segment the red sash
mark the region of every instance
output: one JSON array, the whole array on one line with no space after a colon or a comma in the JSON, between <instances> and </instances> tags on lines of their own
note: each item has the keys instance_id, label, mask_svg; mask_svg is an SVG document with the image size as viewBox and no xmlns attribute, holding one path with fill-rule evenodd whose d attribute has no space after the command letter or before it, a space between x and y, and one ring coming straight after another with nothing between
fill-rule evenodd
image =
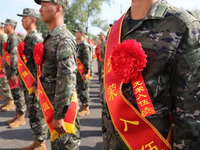
<instances>
[{"instance_id":1,"label":"red sash","mask_svg":"<svg viewBox=\"0 0 200 150\"><path fill-rule=\"evenodd\" d=\"M40 80L41 74L41 65L43 54L43 44L41 43L39 43L35 46L34 51L34 56L35 62L38 66L37 84L38 88L39 98L43 113L47 124L51 134L51 141L53 141L63 135L61 134L59 134L53 127L52 123L54 115L54 109L50 101L45 92ZM69 108L66 114L65 113L64 124L65 128L68 134L75 134L75 123L77 112L78 105L78 101L76 91L74 91Z\"/></svg>"},{"instance_id":2,"label":"red sash","mask_svg":"<svg viewBox=\"0 0 200 150\"><path fill-rule=\"evenodd\" d=\"M4 58L0 56L0 78L4 77L5 75L2 70L3 66L3 62L2 58Z\"/></svg>"},{"instance_id":3,"label":"red sash","mask_svg":"<svg viewBox=\"0 0 200 150\"><path fill-rule=\"evenodd\" d=\"M10 55L7 51L7 42L5 42L3 47L4 49L4 57L9 66L11 65L10 58L11 60ZM17 83L18 84L14 84L11 79L10 81L9 79L8 83L10 87L10 89L13 89L19 87L19 77Z\"/></svg>"},{"instance_id":4,"label":"red sash","mask_svg":"<svg viewBox=\"0 0 200 150\"><path fill-rule=\"evenodd\" d=\"M22 60L19 54L18 55L18 70L22 80L27 89L29 93L29 96L33 91L32 87L35 81L35 79L31 73L30 71Z\"/></svg>"},{"instance_id":5,"label":"red sash","mask_svg":"<svg viewBox=\"0 0 200 150\"><path fill-rule=\"evenodd\" d=\"M167 140L163 137L155 127L135 109L123 95L121 91L123 83L116 79L111 64L110 60L114 47L120 43L121 35L121 30L123 19L125 15L123 15L112 27L109 34L107 42L105 59L104 72L104 80L106 100L113 124L121 137L129 149L134 150L146 150L150 149L167 150L171 150L172 148L170 143L171 137L171 127L170 130L169 135ZM123 114L122 111L119 110L123 110Z\"/></svg>"},{"instance_id":6,"label":"red sash","mask_svg":"<svg viewBox=\"0 0 200 150\"><path fill-rule=\"evenodd\" d=\"M98 55L97 56L100 62L102 62L103 61L101 55L101 44L99 44L97 48Z\"/></svg>"},{"instance_id":7,"label":"red sash","mask_svg":"<svg viewBox=\"0 0 200 150\"><path fill-rule=\"evenodd\" d=\"M77 64L78 70L83 80L84 69L84 66L81 61L77 58ZM90 77L89 71L88 70L88 78L87 81Z\"/></svg>"}]
</instances>

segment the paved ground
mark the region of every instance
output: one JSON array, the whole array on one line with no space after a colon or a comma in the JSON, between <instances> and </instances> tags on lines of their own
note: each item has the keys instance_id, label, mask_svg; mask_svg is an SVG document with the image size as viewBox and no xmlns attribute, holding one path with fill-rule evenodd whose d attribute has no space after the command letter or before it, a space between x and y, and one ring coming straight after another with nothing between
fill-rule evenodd
<instances>
[{"instance_id":1,"label":"paved ground","mask_svg":"<svg viewBox=\"0 0 200 150\"><path fill-rule=\"evenodd\" d=\"M103 146L101 130L101 105L99 97L96 96L99 92L99 86L97 78L97 76L95 75L91 85L90 92L91 103L90 110L90 115L83 117L80 118L81 128L81 136L82 140L81 141L80 150L103 150ZM8 127L5 121L14 117L15 113L15 111L12 111L8 112L0 112L0 150L18 150L24 146L30 145L32 143L32 139L33 139L31 130L28 122L28 118L26 116L26 125L20 127L16 129L12 129ZM51 150L50 141L48 137L47 142L47 146L48 150ZM97 70L97 65L95 60L94 65L95 73ZM0 104L1 104L5 102L0 102Z\"/></svg>"}]
</instances>

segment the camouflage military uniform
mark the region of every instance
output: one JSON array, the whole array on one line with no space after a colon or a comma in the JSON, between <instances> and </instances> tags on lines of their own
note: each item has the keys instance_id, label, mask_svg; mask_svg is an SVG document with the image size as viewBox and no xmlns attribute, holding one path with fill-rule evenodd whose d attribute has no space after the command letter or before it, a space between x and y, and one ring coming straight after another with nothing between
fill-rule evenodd
<instances>
[{"instance_id":1,"label":"camouflage military uniform","mask_svg":"<svg viewBox=\"0 0 200 150\"><path fill-rule=\"evenodd\" d=\"M78 95L80 100L83 105L88 106L90 105L89 96L89 90L90 80L86 81L83 80L81 75L80 74L78 70L77 75L77 83L76 87ZM82 43L78 44L78 59L80 60L84 67L84 74L88 74L88 73L90 66L90 49L89 44L87 44L84 40Z\"/></svg>"},{"instance_id":2,"label":"camouflage military uniform","mask_svg":"<svg viewBox=\"0 0 200 150\"><path fill-rule=\"evenodd\" d=\"M198 149L200 146L200 122L199 124L200 117L199 112L200 114L200 87L199 89L200 77L199 75L200 71L200 26L199 21L185 11L168 5L165 0L158 0L150 9L144 20L134 22L130 17L130 8L127 13L123 22L121 37L121 41L131 39L135 39L140 42L147 55L147 66L142 72L145 83L152 102L156 111L156 114L148 117L146 117L158 130L166 139L170 124L169 116L172 115L172 141L174 150L187 150ZM128 149L113 126L107 106L104 98L103 112L102 116L104 147L106 149ZM138 109L132 87L130 82L127 84L123 84L122 91L123 94L130 103ZM119 111L124 111L119 109Z\"/></svg>"},{"instance_id":3,"label":"camouflage military uniform","mask_svg":"<svg viewBox=\"0 0 200 150\"><path fill-rule=\"evenodd\" d=\"M35 137L38 141L42 141L46 139L48 131L48 128L43 115L39 101L39 100L35 95L34 93L33 93L29 95L27 90L23 82L20 77L20 87L24 92L26 105L27 105L28 116L30 125ZM33 56L33 51L36 44L43 41L43 39L40 33L39 33L35 30L25 37L24 42L25 42L24 53L27 59L27 61L26 65L29 70L34 77L37 78L37 70Z\"/></svg>"},{"instance_id":4,"label":"camouflage military uniform","mask_svg":"<svg viewBox=\"0 0 200 150\"><path fill-rule=\"evenodd\" d=\"M98 70L98 74L100 85L101 83L101 78L102 74L103 62L101 62L97 57ZM106 47L105 43L101 43L100 46L100 50L102 61L104 59L105 53L105 45Z\"/></svg>"},{"instance_id":5,"label":"camouflage military uniform","mask_svg":"<svg viewBox=\"0 0 200 150\"><path fill-rule=\"evenodd\" d=\"M11 80L11 76L15 75L16 76L19 74L17 73L18 67L18 52L17 48L20 41L19 37L14 33L12 33L9 37L7 41L8 42L7 51L11 56L11 67L6 61L4 57L3 61L3 65L6 70L6 74L7 78L2 79L5 80L2 82L8 82L8 80ZM16 107L16 112L19 114L24 114L26 110L26 106L25 102L24 95L23 91L18 87L11 90L13 98L14 98L14 102ZM4 85L5 91L9 91L9 88L6 88ZM9 93L5 93L5 95L7 94ZM11 95L8 96L11 97Z\"/></svg>"},{"instance_id":6,"label":"camouflage military uniform","mask_svg":"<svg viewBox=\"0 0 200 150\"><path fill-rule=\"evenodd\" d=\"M3 91L4 96L5 94L6 99L13 99L11 92L11 91L10 87L7 82L5 82L7 77L6 76L0 79L0 87ZM2 58L4 55L4 51L3 46L4 44L7 40L7 36L4 32L1 36L0 34L0 54Z\"/></svg>"},{"instance_id":7,"label":"camouflage military uniform","mask_svg":"<svg viewBox=\"0 0 200 150\"><path fill-rule=\"evenodd\" d=\"M90 58L90 76L93 76L93 58L95 50L93 45L91 44L89 44Z\"/></svg>"},{"instance_id":8,"label":"camouflage military uniform","mask_svg":"<svg viewBox=\"0 0 200 150\"><path fill-rule=\"evenodd\" d=\"M42 76L41 77L41 82L47 95L49 99L53 105L54 109L54 119L58 120L60 119L64 119L69 106L71 102L71 100L76 83L76 75L77 69L76 58L75 53L76 55L76 44L73 35L67 30L65 25L63 25L55 28L46 38L44 42L44 54L43 61L41 67ZM67 149L71 149L75 150L79 149L80 139L80 129L78 120L76 118L75 135L70 136L70 140L64 141L58 139L52 142L51 143L52 149L54 150Z\"/></svg>"}]
</instances>

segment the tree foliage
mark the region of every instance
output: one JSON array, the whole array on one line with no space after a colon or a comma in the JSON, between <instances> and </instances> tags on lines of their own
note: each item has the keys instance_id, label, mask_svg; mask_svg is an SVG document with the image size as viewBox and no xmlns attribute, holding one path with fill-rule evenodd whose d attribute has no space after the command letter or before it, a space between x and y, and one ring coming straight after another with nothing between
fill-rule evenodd
<instances>
[{"instance_id":1,"label":"tree foliage","mask_svg":"<svg viewBox=\"0 0 200 150\"><path fill-rule=\"evenodd\" d=\"M82 26L86 28L86 30L87 32L90 26L89 25L100 28L103 30L105 30L109 28L109 25L107 21L105 20L101 20L99 16L100 16L101 12L101 7L103 3L108 3L109 5L112 0L73 0L70 5L69 8L66 13L65 18L65 22L67 25L68 29L72 31L74 29L78 26Z\"/></svg>"}]
</instances>

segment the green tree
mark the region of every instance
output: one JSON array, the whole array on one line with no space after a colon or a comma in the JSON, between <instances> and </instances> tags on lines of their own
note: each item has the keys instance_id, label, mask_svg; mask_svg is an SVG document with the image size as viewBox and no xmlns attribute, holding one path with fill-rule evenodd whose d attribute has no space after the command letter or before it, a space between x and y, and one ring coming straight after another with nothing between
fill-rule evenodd
<instances>
[{"instance_id":1,"label":"green tree","mask_svg":"<svg viewBox=\"0 0 200 150\"><path fill-rule=\"evenodd\" d=\"M99 16L100 16L101 12L101 7L103 3L106 3L110 5L110 2L113 0L73 0L70 5L65 15L65 23L66 23L69 30L71 31L77 27L78 26L82 26L86 28L86 32L88 32L89 25L93 26L94 27L98 27L102 29L103 30L108 30L109 28L109 23L105 20L101 20Z\"/></svg>"},{"instance_id":2,"label":"green tree","mask_svg":"<svg viewBox=\"0 0 200 150\"><path fill-rule=\"evenodd\" d=\"M44 39L44 36L45 38L48 32L48 28L46 24L46 23L43 22L41 18L41 16L38 22L37 27L38 32L41 32Z\"/></svg>"},{"instance_id":3,"label":"green tree","mask_svg":"<svg viewBox=\"0 0 200 150\"><path fill-rule=\"evenodd\" d=\"M197 19L200 19L200 10L198 9L193 10L191 11Z\"/></svg>"}]
</instances>

